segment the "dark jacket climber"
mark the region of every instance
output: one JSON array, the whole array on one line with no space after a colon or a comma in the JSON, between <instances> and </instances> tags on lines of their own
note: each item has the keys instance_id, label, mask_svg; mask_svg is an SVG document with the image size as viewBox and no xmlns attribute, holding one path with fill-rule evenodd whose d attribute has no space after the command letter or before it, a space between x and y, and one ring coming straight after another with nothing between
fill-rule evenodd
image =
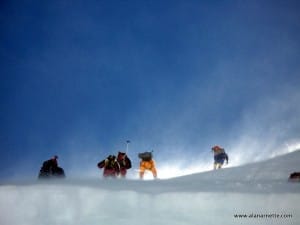
<instances>
[{"instance_id":1,"label":"dark jacket climber","mask_svg":"<svg viewBox=\"0 0 300 225\"><path fill-rule=\"evenodd\" d=\"M131 161L127 155L126 153L122 152L118 152L117 161L119 163L120 169L120 176L124 178L126 177L127 171L129 169L132 167Z\"/></svg>"},{"instance_id":2,"label":"dark jacket climber","mask_svg":"<svg viewBox=\"0 0 300 225\"><path fill-rule=\"evenodd\" d=\"M60 177L65 177L65 175L64 170L60 167L58 165L58 161L57 163L58 156L56 155L54 155L51 159L44 161L42 166L40 170L38 178L43 178Z\"/></svg>"}]
</instances>

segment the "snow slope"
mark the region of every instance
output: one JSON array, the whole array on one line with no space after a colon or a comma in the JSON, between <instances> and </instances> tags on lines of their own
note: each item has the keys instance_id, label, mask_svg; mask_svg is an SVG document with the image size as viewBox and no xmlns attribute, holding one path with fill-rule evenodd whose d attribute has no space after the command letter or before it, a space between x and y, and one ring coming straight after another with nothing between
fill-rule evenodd
<instances>
[{"instance_id":1,"label":"snow slope","mask_svg":"<svg viewBox=\"0 0 300 225\"><path fill-rule=\"evenodd\" d=\"M166 180L149 180L145 181L135 180L101 180L68 180L52 182L22 181L2 181L0 187L0 225L69 225L118 224L133 225L142 224L146 225L217 224L300 224L300 183L287 182L288 175L292 172L300 170L300 150L265 161L232 168L195 174Z\"/></svg>"}]
</instances>

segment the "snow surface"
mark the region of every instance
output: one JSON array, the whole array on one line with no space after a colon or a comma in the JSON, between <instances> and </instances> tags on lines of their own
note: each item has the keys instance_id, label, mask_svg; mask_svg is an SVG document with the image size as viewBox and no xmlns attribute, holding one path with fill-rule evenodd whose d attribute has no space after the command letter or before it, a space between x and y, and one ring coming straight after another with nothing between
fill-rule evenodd
<instances>
[{"instance_id":1,"label":"snow surface","mask_svg":"<svg viewBox=\"0 0 300 225\"><path fill-rule=\"evenodd\" d=\"M287 178L291 172L300 171L300 150L268 160L242 166L223 169L163 180L158 180L102 179L97 180L89 179L74 180L70 179L49 182L29 181L2 181L0 187L0 225L84 225L103 224L148 225L218 224L300 224L300 182L288 182Z\"/></svg>"}]
</instances>

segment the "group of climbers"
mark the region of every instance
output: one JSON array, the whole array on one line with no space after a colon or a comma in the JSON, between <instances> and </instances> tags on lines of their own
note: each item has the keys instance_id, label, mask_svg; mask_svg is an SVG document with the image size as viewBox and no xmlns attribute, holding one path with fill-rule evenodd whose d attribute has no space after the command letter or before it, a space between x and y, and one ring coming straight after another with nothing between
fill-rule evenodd
<instances>
[{"instance_id":1,"label":"group of climbers","mask_svg":"<svg viewBox=\"0 0 300 225\"><path fill-rule=\"evenodd\" d=\"M130 159L127 154L127 153L119 151L117 155L110 155L106 158L99 162L97 165L99 169L103 169L103 178L111 177L115 178L118 177L125 178L127 173L128 169L132 168L132 164ZM40 170L39 178L64 177L65 177L64 170L58 166L57 159L59 158L55 155L50 159L44 162ZM144 178L145 171L149 171L152 172L153 178L157 178L157 171L155 163L152 152L145 152L137 154L140 159L139 171L139 175L140 179ZM221 169L225 161L228 165L228 156L225 152L224 148L217 146L213 146L212 150L214 154L214 169Z\"/></svg>"},{"instance_id":2,"label":"group of climbers","mask_svg":"<svg viewBox=\"0 0 300 225\"><path fill-rule=\"evenodd\" d=\"M117 156L113 155L109 155L107 158L99 162L97 165L99 169L103 169L103 177L106 178L110 177L115 178L120 177L125 179L128 169L132 168L132 164L127 154L119 151ZM65 174L64 170L58 166L58 157L59 156L55 155L48 160L44 161L38 175L38 179L60 178L64 178ZM137 154L140 159L139 172L139 178L143 180L145 171L149 171L152 172L153 178L156 179L157 177L157 171L156 167L155 162L153 158L152 152L145 152ZM214 156L214 162L213 166L214 170L221 169L224 163L228 164L229 159L227 154L222 147L216 145L211 148ZM292 182L300 182L300 172L291 173L288 180Z\"/></svg>"},{"instance_id":3,"label":"group of climbers","mask_svg":"<svg viewBox=\"0 0 300 225\"><path fill-rule=\"evenodd\" d=\"M110 155L105 159L99 162L97 165L99 169L103 169L103 177L107 178L108 177L114 177L112 178L118 177L125 178L126 176L127 170L131 168L132 167L131 162L131 161L125 152L119 152L118 153L117 157L113 155ZM148 170L152 172L154 178L157 178L157 172L154 160L152 158L152 152L145 152L143 153L139 153L138 157L142 160L140 162L139 175L140 179L143 179L145 171Z\"/></svg>"},{"instance_id":4,"label":"group of climbers","mask_svg":"<svg viewBox=\"0 0 300 225\"><path fill-rule=\"evenodd\" d=\"M131 168L131 162L126 153L119 152L117 157L113 155L109 155L106 159L103 160L98 163L98 168L103 169L103 177L115 177L119 176L124 178L126 176L127 170ZM157 178L157 171L155 163L152 156L152 152L144 152L137 155L141 159L139 169L139 178L143 180L145 171L152 171L153 178ZM218 146L213 146L212 150L214 154L214 170L221 169L225 161L227 165L229 159L227 154L224 149Z\"/></svg>"},{"instance_id":5,"label":"group of climbers","mask_svg":"<svg viewBox=\"0 0 300 225\"><path fill-rule=\"evenodd\" d=\"M117 158L115 155L110 155L105 159L99 162L97 165L99 169L103 169L103 177L116 177L121 176L119 177L125 178L127 173L127 170L131 168L132 167L131 162L131 161L127 155L126 153L122 152L118 152Z\"/></svg>"}]
</instances>

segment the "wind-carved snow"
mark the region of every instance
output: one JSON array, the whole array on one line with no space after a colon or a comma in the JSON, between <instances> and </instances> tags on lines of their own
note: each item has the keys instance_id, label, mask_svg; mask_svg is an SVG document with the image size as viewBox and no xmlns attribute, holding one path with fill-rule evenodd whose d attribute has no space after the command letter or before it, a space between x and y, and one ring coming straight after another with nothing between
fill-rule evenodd
<instances>
[{"instance_id":1,"label":"wind-carved snow","mask_svg":"<svg viewBox=\"0 0 300 225\"><path fill-rule=\"evenodd\" d=\"M23 181L19 182L2 182L0 189L0 225L79 225L108 224L148 225L219 224L300 224L300 183L292 183L287 181L289 174L295 171L300 171L300 150L267 161L219 170L195 174L164 180L147 180L145 181L124 179L90 180L67 180L52 182Z\"/></svg>"}]
</instances>

